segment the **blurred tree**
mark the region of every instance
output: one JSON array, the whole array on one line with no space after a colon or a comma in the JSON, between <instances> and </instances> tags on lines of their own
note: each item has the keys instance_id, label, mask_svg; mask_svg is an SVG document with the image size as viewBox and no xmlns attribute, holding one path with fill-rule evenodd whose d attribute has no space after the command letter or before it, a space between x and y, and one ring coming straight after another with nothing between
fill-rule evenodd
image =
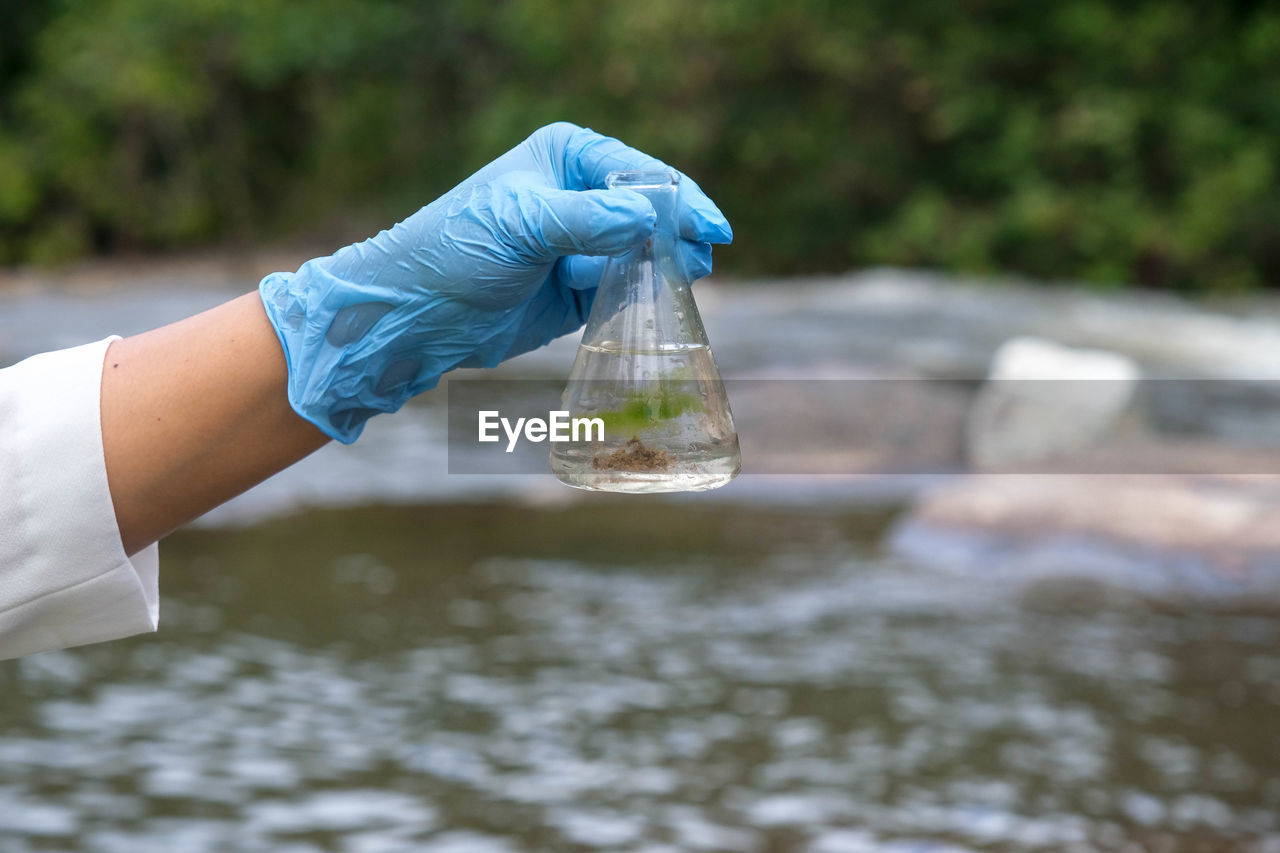
<instances>
[{"instance_id":1,"label":"blurred tree","mask_svg":"<svg viewBox=\"0 0 1280 853\"><path fill-rule=\"evenodd\" d=\"M1280 6L1272 2L1205 4L1182 0L1066 0L1048 7L1005 0L893 2L886 0L655 0L639 5L608 0L501 0L495 3L327 0L303 4L272 0L40 0L22 3L0 36L0 260L50 260L92 251L180 246L226 237L264 239L356 209L384 216L405 214L545 122L565 118L616 135L677 164L699 179L736 224L737 244L720 256L720 268L755 274L835 271L864 264L898 264L1206 290L1280 286Z\"/></svg>"}]
</instances>

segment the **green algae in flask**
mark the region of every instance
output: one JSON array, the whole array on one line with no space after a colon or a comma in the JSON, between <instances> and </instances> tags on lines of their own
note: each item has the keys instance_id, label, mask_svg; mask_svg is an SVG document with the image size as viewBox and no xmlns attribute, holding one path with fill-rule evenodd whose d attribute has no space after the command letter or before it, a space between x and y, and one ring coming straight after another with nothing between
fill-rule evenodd
<instances>
[{"instance_id":1,"label":"green algae in flask","mask_svg":"<svg viewBox=\"0 0 1280 853\"><path fill-rule=\"evenodd\" d=\"M608 174L605 186L638 192L650 200L657 214L654 235L644 243L607 263L561 403L571 418L598 419L594 429L586 429L572 441L553 444L549 462L555 476L569 486L591 490L642 493L709 490L726 484L741 471L739 444L727 396L688 282L678 272L676 262L678 173L665 170L617 171Z\"/></svg>"}]
</instances>

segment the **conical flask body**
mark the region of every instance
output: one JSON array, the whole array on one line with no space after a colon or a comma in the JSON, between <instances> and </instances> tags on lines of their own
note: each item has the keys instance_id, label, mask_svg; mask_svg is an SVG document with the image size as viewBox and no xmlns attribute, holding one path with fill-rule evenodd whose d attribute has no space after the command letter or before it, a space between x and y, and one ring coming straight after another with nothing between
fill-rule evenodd
<instances>
[{"instance_id":1,"label":"conical flask body","mask_svg":"<svg viewBox=\"0 0 1280 853\"><path fill-rule=\"evenodd\" d=\"M658 217L653 238L626 254L610 260L603 275L562 400L562 408L585 429L575 429L572 441L553 444L550 461L553 472L565 484L586 489L639 493L703 490L724 485L741 471L740 451L728 399L688 282L683 280L677 269L675 215L678 176L673 172L612 172L607 185L641 192L653 202Z\"/></svg>"}]
</instances>

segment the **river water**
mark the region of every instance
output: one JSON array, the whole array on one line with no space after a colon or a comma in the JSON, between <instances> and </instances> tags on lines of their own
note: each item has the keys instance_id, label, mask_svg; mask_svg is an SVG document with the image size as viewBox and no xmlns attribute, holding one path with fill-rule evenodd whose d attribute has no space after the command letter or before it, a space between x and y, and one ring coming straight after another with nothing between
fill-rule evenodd
<instances>
[{"instance_id":1,"label":"river water","mask_svg":"<svg viewBox=\"0 0 1280 853\"><path fill-rule=\"evenodd\" d=\"M156 635L0 663L0 851L199 852L203 851L503 853L529 850L780 851L1280 851L1280 623L1271 609L1139 597L1067 577L1016 582L1008 575L959 574L890 557L883 544L899 513L901 496L853 499L840 485L747 478L719 493L694 497L600 496L569 502L551 478L433 480L422 472L439 463L437 426L427 407L370 431L376 440L328 453L162 544L162 630ZM126 299L73 298L60 335L98 336L91 307L117 306L115 331L161 319ZM28 320L49 306L42 295L9 303L9 354L49 346ZM834 319L773 360L813 366L813 346L843 365ZM707 310L712 343L725 337L728 372L758 355Z\"/></svg>"},{"instance_id":2,"label":"river water","mask_svg":"<svg viewBox=\"0 0 1280 853\"><path fill-rule=\"evenodd\" d=\"M558 510L498 505L391 507L313 511L247 529L187 531L165 543L164 626L159 635L0 664L0 849L123 851L400 851L618 850L843 851L1280 849L1280 783L1275 722L1280 704L1280 625L1266 614L1165 607L1065 585L1014 588L892 563L875 546L890 518L880 513L777 512L632 498Z\"/></svg>"}]
</instances>

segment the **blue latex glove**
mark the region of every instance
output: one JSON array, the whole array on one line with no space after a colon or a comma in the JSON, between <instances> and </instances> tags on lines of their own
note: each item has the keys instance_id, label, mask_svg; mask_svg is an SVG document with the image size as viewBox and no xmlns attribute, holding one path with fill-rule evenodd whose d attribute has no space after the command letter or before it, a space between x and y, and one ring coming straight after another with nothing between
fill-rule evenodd
<instances>
[{"instance_id":1,"label":"blue latex glove","mask_svg":"<svg viewBox=\"0 0 1280 853\"><path fill-rule=\"evenodd\" d=\"M431 204L390 229L332 255L306 262L296 273L272 273L258 287L267 313L283 345L289 369L288 395L293 409L343 444L355 441L369 416L398 410L409 398L435 386L443 373L457 367L489 367L579 328L586 319L607 255L618 255L652 235L656 213L646 198L628 190L603 190L605 177L611 170L668 168L661 162L613 139L563 121L545 127ZM677 261L689 282L711 271L711 243L730 243L733 234L725 217L695 183L681 175Z\"/></svg>"}]
</instances>

